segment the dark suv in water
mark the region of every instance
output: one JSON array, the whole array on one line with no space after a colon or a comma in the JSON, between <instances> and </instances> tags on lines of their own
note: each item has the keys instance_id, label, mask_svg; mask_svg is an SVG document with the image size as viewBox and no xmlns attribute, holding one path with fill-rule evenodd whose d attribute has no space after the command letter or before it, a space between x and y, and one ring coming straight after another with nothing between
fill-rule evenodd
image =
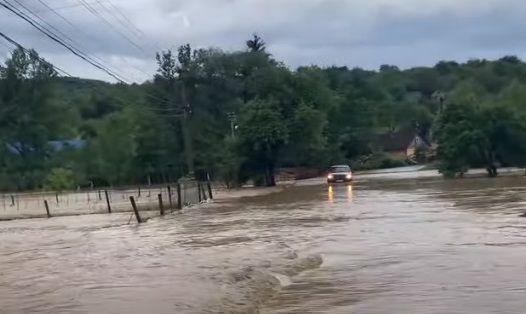
<instances>
[{"instance_id":1,"label":"dark suv in water","mask_svg":"<svg viewBox=\"0 0 526 314\"><path fill-rule=\"evenodd\" d=\"M327 182L328 184L337 183L348 183L352 182L353 177L351 168L347 165L336 165L331 167L330 168L327 177Z\"/></svg>"}]
</instances>

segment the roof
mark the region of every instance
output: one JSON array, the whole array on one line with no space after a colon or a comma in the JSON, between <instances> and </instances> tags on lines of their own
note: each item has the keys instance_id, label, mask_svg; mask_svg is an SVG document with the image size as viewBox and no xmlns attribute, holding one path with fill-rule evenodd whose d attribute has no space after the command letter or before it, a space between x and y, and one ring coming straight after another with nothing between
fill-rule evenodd
<instances>
[{"instance_id":1,"label":"roof","mask_svg":"<svg viewBox=\"0 0 526 314\"><path fill-rule=\"evenodd\" d=\"M75 139L73 140L63 140L49 141L48 144L49 145L56 151L58 151L62 150L66 148L72 148L79 149L85 146L86 142L85 140L79 139Z\"/></svg>"},{"instance_id":2,"label":"roof","mask_svg":"<svg viewBox=\"0 0 526 314\"><path fill-rule=\"evenodd\" d=\"M375 136L373 142L375 147L381 149L385 151L394 151L405 150L410 145L417 135L416 131L412 128L407 128L396 131L388 133L380 134Z\"/></svg>"},{"instance_id":3,"label":"roof","mask_svg":"<svg viewBox=\"0 0 526 314\"><path fill-rule=\"evenodd\" d=\"M60 140L48 141L48 145L55 151L59 151L63 150L67 148L71 148L78 149L84 147L87 141L80 139L75 139L73 140ZM17 154L22 150L22 144L19 142L15 142L17 143L6 144L6 147L9 152ZM26 149L33 150L31 147L26 147Z\"/></svg>"}]
</instances>

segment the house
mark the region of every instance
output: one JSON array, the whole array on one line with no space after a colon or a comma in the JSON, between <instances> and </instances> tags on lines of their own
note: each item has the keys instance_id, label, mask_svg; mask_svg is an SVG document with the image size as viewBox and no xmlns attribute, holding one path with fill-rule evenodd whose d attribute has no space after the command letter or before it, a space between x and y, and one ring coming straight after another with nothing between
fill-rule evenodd
<instances>
[{"instance_id":1,"label":"house","mask_svg":"<svg viewBox=\"0 0 526 314\"><path fill-rule=\"evenodd\" d=\"M50 149L56 152L64 150L68 148L77 149L83 148L86 144L86 141L81 139L75 139L73 140L58 140L48 141L48 145ZM19 154L24 149L28 151L34 150L30 147L25 147L20 143L14 143L10 144L6 144L6 149L11 153L15 154Z\"/></svg>"},{"instance_id":2,"label":"house","mask_svg":"<svg viewBox=\"0 0 526 314\"><path fill-rule=\"evenodd\" d=\"M381 151L398 158L413 158L416 154L417 149L421 148L426 151L430 151L432 146L427 139L420 135L418 133L414 128L406 128L396 131L377 135L373 140L372 148L376 151Z\"/></svg>"},{"instance_id":3,"label":"house","mask_svg":"<svg viewBox=\"0 0 526 314\"><path fill-rule=\"evenodd\" d=\"M55 151L61 151L68 148L76 149L80 149L84 147L86 144L86 140L80 139L75 139L73 140L60 140L48 141L48 145Z\"/></svg>"}]
</instances>

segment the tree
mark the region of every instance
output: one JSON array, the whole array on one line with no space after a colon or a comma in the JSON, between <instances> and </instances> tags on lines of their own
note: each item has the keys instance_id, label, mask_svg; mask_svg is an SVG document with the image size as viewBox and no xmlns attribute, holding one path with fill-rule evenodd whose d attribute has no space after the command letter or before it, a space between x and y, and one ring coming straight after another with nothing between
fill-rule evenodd
<instances>
[{"instance_id":1,"label":"tree","mask_svg":"<svg viewBox=\"0 0 526 314\"><path fill-rule=\"evenodd\" d=\"M53 168L46 177L45 183L45 187L56 192L60 193L65 190L72 190L75 186L75 176L74 172L68 169L62 168Z\"/></svg>"},{"instance_id":2,"label":"tree","mask_svg":"<svg viewBox=\"0 0 526 314\"><path fill-rule=\"evenodd\" d=\"M46 156L50 153L46 144L50 138L57 136L57 132L64 123L60 116L61 109L53 100L53 79L56 75L52 65L44 60L33 50L27 51L21 48L17 48L13 52L10 59L6 61L0 72L0 145L10 146L10 152L1 166L9 177L14 176L13 180L19 189L35 188L42 184L45 171Z\"/></svg>"},{"instance_id":3,"label":"tree","mask_svg":"<svg viewBox=\"0 0 526 314\"><path fill-rule=\"evenodd\" d=\"M296 110L292 121L288 124L289 132L289 144L284 147L281 154L281 162L286 165L293 166L300 166L323 167L327 166L326 154L327 146L327 119L326 114L310 106L301 103Z\"/></svg>"},{"instance_id":4,"label":"tree","mask_svg":"<svg viewBox=\"0 0 526 314\"><path fill-rule=\"evenodd\" d=\"M485 167L490 177L498 176L497 167L502 164L524 164L524 156L526 149L526 126L513 110L507 107L486 105L482 106L471 103L449 105L439 120L438 127L438 142L439 146L438 155L441 164L440 171L446 176L463 175L471 166L481 166Z\"/></svg>"},{"instance_id":5,"label":"tree","mask_svg":"<svg viewBox=\"0 0 526 314\"><path fill-rule=\"evenodd\" d=\"M218 156L217 161L217 170L216 174L218 179L222 180L226 184L227 188L230 188L245 183L246 179L247 179L241 171L241 168L245 161L238 151L238 146L239 144L235 138L230 138L228 137L223 140Z\"/></svg>"},{"instance_id":6,"label":"tree","mask_svg":"<svg viewBox=\"0 0 526 314\"><path fill-rule=\"evenodd\" d=\"M246 45L249 50L253 52L264 51L265 49L265 43L260 36L255 33L254 32L252 39L246 41Z\"/></svg>"},{"instance_id":7,"label":"tree","mask_svg":"<svg viewBox=\"0 0 526 314\"><path fill-rule=\"evenodd\" d=\"M240 116L239 129L240 146L242 144L242 150L246 157L248 165L256 175L263 175L266 186L273 186L276 184L275 179L275 172L280 148L287 142L288 136L288 131L285 124L276 107L277 103L270 101L256 100L246 104Z\"/></svg>"},{"instance_id":8,"label":"tree","mask_svg":"<svg viewBox=\"0 0 526 314\"><path fill-rule=\"evenodd\" d=\"M304 66L292 69L273 57L263 39L256 33L235 51L225 51L215 48L194 49L189 45L157 53L158 73L144 84L112 84L100 81L57 77L52 66L32 51L17 49L0 69L0 188L5 190L41 188L54 168L74 172L74 182L79 185L136 184L174 180L190 172L203 179L207 173L234 186L252 179L267 185L275 184L274 174L282 167L309 167L320 169L332 163L351 163L368 167L386 167L405 163L385 155L372 154L376 135L413 126L422 137L430 140L437 139L440 167L443 174L458 175L473 167L487 167L489 175L496 175L498 166L526 166L524 124L526 113L526 63L513 56L507 56L495 61L473 59L465 63L442 61L431 67L402 69L394 65L382 65L378 71L341 67ZM86 147L57 151L50 148L49 140L86 139ZM229 116L237 116L237 128L232 137ZM438 131L433 139L430 130Z\"/></svg>"},{"instance_id":9,"label":"tree","mask_svg":"<svg viewBox=\"0 0 526 314\"><path fill-rule=\"evenodd\" d=\"M454 177L456 174L462 176L469 168L476 149L474 146L477 141L475 132L476 130L472 116L472 108L466 106L452 105L447 107L441 116L438 122L437 133L439 167L439 172L448 177Z\"/></svg>"},{"instance_id":10,"label":"tree","mask_svg":"<svg viewBox=\"0 0 526 314\"><path fill-rule=\"evenodd\" d=\"M94 176L91 181L98 181L102 180L109 185L124 184L131 178L136 178L136 170L134 166L134 162L137 155L137 130L132 110L128 110L113 114L100 121L97 128L97 137L89 143L88 149L89 159L87 162L89 171Z\"/></svg>"}]
</instances>

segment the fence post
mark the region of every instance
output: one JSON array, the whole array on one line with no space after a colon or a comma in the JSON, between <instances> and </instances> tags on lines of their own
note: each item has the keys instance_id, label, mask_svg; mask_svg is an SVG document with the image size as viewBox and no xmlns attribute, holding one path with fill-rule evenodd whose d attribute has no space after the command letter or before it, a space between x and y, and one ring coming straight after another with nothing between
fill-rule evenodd
<instances>
[{"instance_id":1,"label":"fence post","mask_svg":"<svg viewBox=\"0 0 526 314\"><path fill-rule=\"evenodd\" d=\"M165 213L162 197L162 194L158 194L158 199L160 211L160 215L163 216Z\"/></svg>"},{"instance_id":2,"label":"fence post","mask_svg":"<svg viewBox=\"0 0 526 314\"><path fill-rule=\"evenodd\" d=\"M209 199L213 199L213 196L211 184L210 180L207 181L207 186L209 197Z\"/></svg>"},{"instance_id":3,"label":"fence post","mask_svg":"<svg viewBox=\"0 0 526 314\"><path fill-rule=\"evenodd\" d=\"M46 200L44 200L44 202L46 213L48 218L52 217L51 216L49 208L48 201Z\"/></svg>"},{"instance_id":4,"label":"fence post","mask_svg":"<svg viewBox=\"0 0 526 314\"><path fill-rule=\"evenodd\" d=\"M172 197L172 193L171 186L169 185L167 187L168 193L169 205L171 209L173 206Z\"/></svg>"},{"instance_id":5,"label":"fence post","mask_svg":"<svg viewBox=\"0 0 526 314\"><path fill-rule=\"evenodd\" d=\"M141 188L142 187L138 186L138 197L141 197Z\"/></svg>"},{"instance_id":6,"label":"fence post","mask_svg":"<svg viewBox=\"0 0 526 314\"><path fill-rule=\"evenodd\" d=\"M15 199L13 195L11 195L11 205L12 207L15 206Z\"/></svg>"},{"instance_id":7,"label":"fence post","mask_svg":"<svg viewBox=\"0 0 526 314\"><path fill-rule=\"evenodd\" d=\"M59 203L59 196L57 191L55 194L55 195L57 206Z\"/></svg>"},{"instance_id":8,"label":"fence post","mask_svg":"<svg viewBox=\"0 0 526 314\"><path fill-rule=\"evenodd\" d=\"M101 191L102 190L98 190L98 194L99 200L100 202L102 200Z\"/></svg>"},{"instance_id":9,"label":"fence post","mask_svg":"<svg viewBox=\"0 0 526 314\"><path fill-rule=\"evenodd\" d=\"M177 207L180 211L182 208L182 197L181 184L179 183L177 183L177 198L178 202Z\"/></svg>"},{"instance_id":10,"label":"fence post","mask_svg":"<svg viewBox=\"0 0 526 314\"><path fill-rule=\"evenodd\" d=\"M201 183L199 182L197 182L198 198L199 203L200 202L202 201L201 188Z\"/></svg>"},{"instance_id":11,"label":"fence post","mask_svg":"<svg viewBox=\"0 0 526 314\"><path fill-rule=\"evenodd\" d=\"M130 200L133 210L134 213L136 217L138 223L142 223L142 220L140 216L136 205L135 200L133 196L129 196Z\"/></svg>"},{"instance_id":12,"label":"fence post","mask_svg":"<svg viewBox=\"0 0 526 314\"><path fill-rule=\"evenodd\" d=\"M105 196L107 205L108 213L112 213L112 210L109 198L108 192L107 190L103 191L105 192Z\"/></svg>"}]
</instances>

